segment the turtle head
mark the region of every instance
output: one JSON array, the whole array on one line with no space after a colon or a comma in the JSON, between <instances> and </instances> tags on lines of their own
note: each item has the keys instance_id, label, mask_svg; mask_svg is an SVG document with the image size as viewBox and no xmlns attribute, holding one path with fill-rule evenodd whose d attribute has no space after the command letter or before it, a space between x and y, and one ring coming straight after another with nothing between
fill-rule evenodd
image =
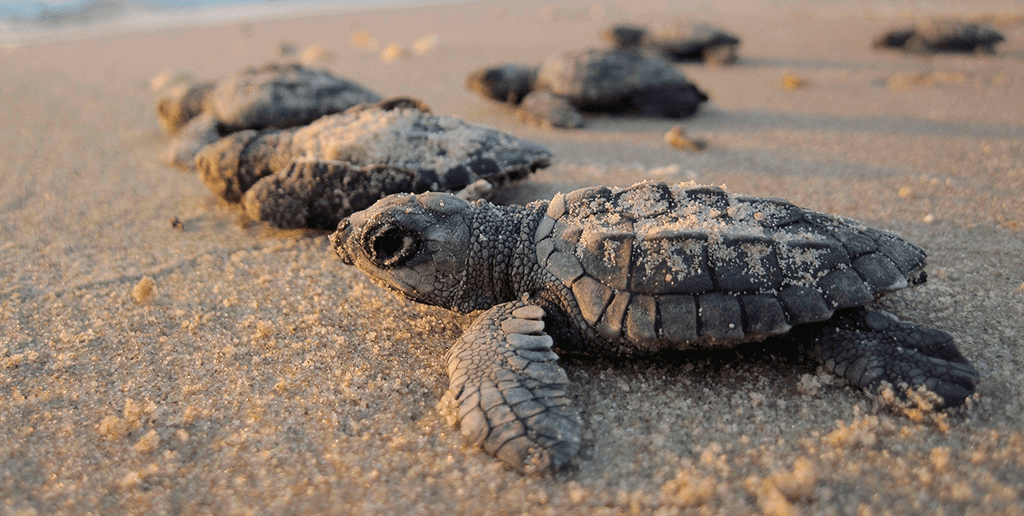
<instances>
[{"instance_id":1,"label":"turtle head","mask_svg":"<svg viewBox=\"0 0 1024 516\"><path fill-rule=\"evenodd\" d=\"M417 195L397 194L381 199L368 209L355 213L343 220L330 238L335 251L345 263L356 266L376 282L413 300L442 307L456 309L460 306L470 249L470 234L474 205L453 195L432 192Z\"/></svg>"}]
</instances>

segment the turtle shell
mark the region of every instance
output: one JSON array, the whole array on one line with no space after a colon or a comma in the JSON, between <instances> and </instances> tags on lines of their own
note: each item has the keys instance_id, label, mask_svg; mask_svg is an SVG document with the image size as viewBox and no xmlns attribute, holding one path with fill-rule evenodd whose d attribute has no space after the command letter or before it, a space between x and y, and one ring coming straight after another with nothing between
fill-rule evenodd
<instances>
[{"instance_id":1,"label":"turtle shell","mask_svg":"<svg viewBox=\"0 0 1024 516\"><path fill-rule=\"evenodd\" d=\"M866 227L856 222L803 209L783 200L734 195L716 187L687 184L641 183L625 189L594 187L554 196L534 235L539 263L570 290L584 322L610 341L627 340L642 349L730 346L788 332L793 325L829 319L836 309L868 305L878 296L907 286L921 275L926 255L921 249L892 234Z\"/></svg>"},{"instance_id":2,"label":"turtle shell","mask_svg":"<svg viewBox=\"0 0 1024 516\"><path fill-rule=\"evenodd\" d=\"M214 114L222 128L222 132L232 132L245 129L286 128L309 123L325 115L340 112L360 104L381 101L381 96L352 81L334 76L326 70L312 69L296 64L284 64L272 63L261 67L247 69L216 84L209 95L207 108Z\"/></svg>"},{"instance_id":3,"label":"turtle shell","mask_svg":"<svg viewBox=\"0 0 1024 516\"><path fill-rule=\"evenodd\" d=\"M712 26L700 23L691 23L675 20L653 24L643 39L644 44L663 51L675 59L702 59L706 50L724 46L737 46L741 42L738 38L726 32Z\"/></svg>"},{"instance_id":4,"label":"turtle shell","mask_svg":"<svg viewBox=\"0 0 1024 516\"><path fill-rule=\"evenodd\" d=\"M584 111L634 111L642 114L672 117L687 116L694 113L701 102L708 98L692 84L667 60L633 49L584 49L564 52L551 56L543 61L537 73L535 88L549 91L558 96L564 97Z\"/></svg>"}]
</instances>

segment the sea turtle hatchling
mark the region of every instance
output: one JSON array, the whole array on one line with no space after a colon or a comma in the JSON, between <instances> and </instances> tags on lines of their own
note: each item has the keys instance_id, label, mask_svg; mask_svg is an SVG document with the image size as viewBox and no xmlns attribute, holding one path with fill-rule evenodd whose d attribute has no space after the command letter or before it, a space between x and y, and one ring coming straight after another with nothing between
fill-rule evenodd
<instances>
[{"instance_id":1,"label":"sea turtle hatchling","mask_svg":"<svg viewBox=\"0 0 1024 516\"><path fill-rule=\"evenodd\" d=\"M205 147L196 157L196 166L201 178L213 192L231 202L241 202L249 217L282 228L309 228L333 230L344 216L367 207L390 193L437 191L457 192L466 199L484 198L502 186L549 165L551 153L546 147L485 126L470 124L457 117L434 115L424 103L412 98L399 97L372 104L362 104L340 113L325 116L306 126L283 130L239 131Z\"/></svg>"},{"instance_id":2,"label":"sea turtle hatchling","mask_svg":"<svg viewBox=\"0 0 1024 516\"><path fill-rule=\"evenodd\" d=\"M978 52L988 54L995 54L995 45L1005 41L1005 36L987 25L948 19L936 19L926 18L918 21L909 27L887 31L874 40L873 46L881 48L895 48L917 53L954 52Z\"/></svg>"},{"instance_id":3,"label":"sea turtle hatchling","mask_svg":"<svg viewBox=\"0 0 1024 516\"><path fill-rule=\"evenodd\" d=\"M413 300L462 312L483 311L447 353L448 398L453 400L464 436L521 471L545 470L566 465L579 451L582 422L567 393L568 380L553 350L610 355L644 354L673 349L729 347L784 334L825 367L866 390L877 391L886 383L933 392L938 406L960 405L973 391L979 377L945 332L897 320L895 316L867 308L878 296L924 281L925 252L899 237L852 221L804 209L782 200L734 195L716 187L646 182L626 188L590 187L523 206L501 206L434 193L390 196L342 221L330 240L343 262L357 266L377 283Z\"/></svg>"},{"instance_id":4,"label":"sea turtle hatchling","mask_svg":"<svg viewBox=\"0 0 1024 516\"><path fill-rule=\"evenodd\" d=\"M673 64L665 59L633 48L619 49L584 49L561 52L548 57L536 68L523 65L505 64L474 71L467 77L466 86L486 97L518 105L518 117L556 127L581 127L585 122L580 112L606 112L670 118L681 118L693 115L708 97L677 70Z\"/></svg>"},{"instance_id":5,"label":"sea turtle hatchling","mask_svg":"<svg viewBox=\"0 0 1024 516\"><path fill-rule=\"evenodd\" d=\"M601 36L617 47L622 48L638 47L657 51L676 61L700 61L711 64L731 64L737 60L736 51L740 43L740 38L721 29L702 23L691 23L679 20L672 20L655 23L648 27L626 23L615 24L604 31Z\"/></svg>"},{"instance_id":6,"label":"sea turtle hatchling","mask_svg":"<svg viewBox=\"0 0 1024 516\"><path fill-rule=\"evenodd\" d=\"M165 159L169 163L187 169L193 168L195 154L204 146L230 133L248 129L284 128L307 124L324 115L342 111L359 104L381 101L380 95L350 80L338 77L325 70L309 68L298 64L271 63L260 67L247 68L232 76L216 82L198 82L182 84L169 89L159 97L157 111L161 125L173 139Z\"/></svg>"}]
</instances>

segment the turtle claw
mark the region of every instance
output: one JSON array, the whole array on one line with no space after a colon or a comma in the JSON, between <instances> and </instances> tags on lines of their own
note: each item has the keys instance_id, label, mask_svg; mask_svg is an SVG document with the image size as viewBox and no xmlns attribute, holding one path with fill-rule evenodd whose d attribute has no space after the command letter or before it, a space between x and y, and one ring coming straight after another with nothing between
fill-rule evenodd
<instances>
[{"instance_id":1,"label":"turtle claw","mask_svg":"<svg viewBox=\"0 0 1024 516\"><path fill-rule=\"evenodd\" d=\"M918 389L923 387L941 398L935 407L942 408L958 406L975 391L980 376L956 347L951 336L942 331L899 320L894 316L885 312L861 309L839 312L827 322L811 325L804 331L810 331L811 355L832 371L868 391L877 392L883 388L884 383ZM898 389L897 394L904 398L904 389Z\"/></svg>"},{"instance_id":2,"label":"turtle claw","mask_svg":"<svg viewBox=\"0 0 1024 516\"><path fill-rule=\"evenodd\" d=\"M543 308L522 302L513 302L496 306L482 314L448 353L447 366L450 378L449 393L456 403L461 433L471 442L481 445L486 451L519 470L527 473L557 470L567 465L579 451L582 423L567 394L568 378L557 362L558 356L551 350L552 338L543 332Z\"/></svg>"}]
</instances>

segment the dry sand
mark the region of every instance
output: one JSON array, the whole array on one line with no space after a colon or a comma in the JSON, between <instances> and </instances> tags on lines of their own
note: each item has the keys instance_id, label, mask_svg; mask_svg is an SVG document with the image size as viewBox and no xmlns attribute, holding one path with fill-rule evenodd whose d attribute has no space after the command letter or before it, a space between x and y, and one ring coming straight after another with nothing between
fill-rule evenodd
<instances>
[{"instance_id":1,"label":"dry sand","mask_svg":"<svg viewBox=\"0 0 1024 516\"><path fill-rule=\"evenodd\" d=\"M1024 29L1019 2L681 2L559 3L495 1L150 33L0 49L0 502L6 514L285 514L332 513L599 514L603 513L938 514L1024 513L1024 241ZM731 191L773 196L898 232L928 250L930 282L887 299L882 305L903 317L950 331L984 377L967 411L916 419L897 413L784 349L743 348L737 352L632 360L570 358L564 362L587 427L578 467L555 477L524 477L464 442L435 407L447 386L442 356L468 319L395 299L333 256L324 233L276 231L244 221L240 208L216 200L196 177L159 164L164 141L147 81L164 69L190 69L197 77L214 78L269 60L283 41L302 49L316 43L334 56L323 65L383 93L420 96L434 109L542 142L555 152L554 166L499 195L502 202L519 202L594 183L626 185L643 178L726 183ZM713 100L698 116L681 122L687 134L709 141L703 153L680 152L662 139L680 121L595 117L583 131L552 131L519 124L509 108L478 98L461 86L469 70L504 61L536 62L555 50L599 43L598 30L618 18L645 22L669 15L692 15L741 35L740 61L732 67L680 66ZM996 55L918 57L869 49L871 38L884 29L933 12L995 15L1008 39ZM437 34L436 49L383 63L378 52L351 47L350 36L364 29L383 45ZM796 89L783 88L785 76L800 79Z\"/></svg>"}]
</instances>

